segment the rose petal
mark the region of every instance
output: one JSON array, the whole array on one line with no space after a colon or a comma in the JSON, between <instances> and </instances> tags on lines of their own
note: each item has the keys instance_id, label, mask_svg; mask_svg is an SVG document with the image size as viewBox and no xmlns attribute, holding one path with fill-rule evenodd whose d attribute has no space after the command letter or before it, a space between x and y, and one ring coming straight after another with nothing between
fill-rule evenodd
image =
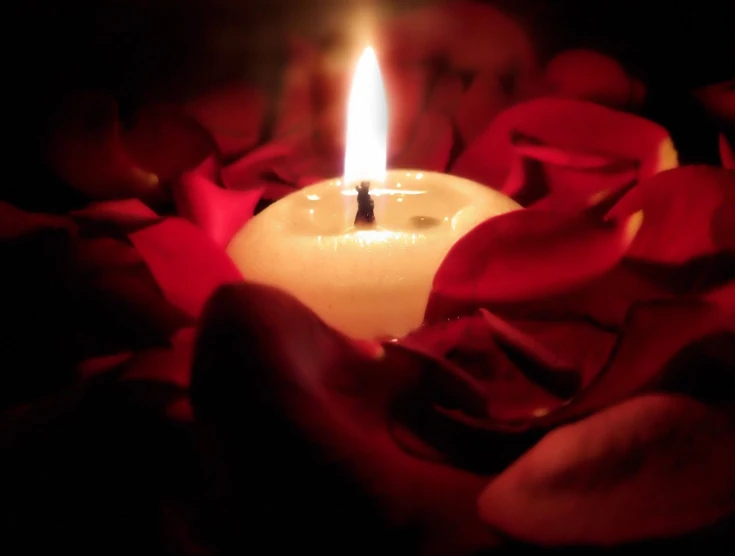
<instances>
[{"instance_id":1,"label":"rose petal","mask_svg":"<svg viewBox=\"0 0 735 556\"><path fill-rule=\"evenodd\" d=\"M137 112L134 125L122 134L122 142L127 153L143 168L157 175L160 181L169 182L185 171L196 167L210 154L214 147L210 138L203 128L182 111L172 106L160 104L145 107Z\"/></svg>"},{"instance_id":2,"label":"rose petal","mask_svg":"<svg viewBox=\"0 0 735 556\"><path fill-rule=\"evenodd\" d=\"M174 191L174 197L178 213L193 222L207 233L219 247L225 248L236 232L253 216L255 207L262 195L263 188L251 189L238 191L225 189L219 186L208 176L215 161L209 159L203 166L183 175Z\"/></svg>"},{"instance_id":3,"label":"rose petal","mask_svg":"<svg viewBox=\"0 0 735 556\"><path fill-rule=\"evenodd\" d=\"M541 144L558 150L589 154L617 160L636 161L638 165L638 178L643 179L660 171L676 166L676 157L672 142L665 130L653 122L587 102L563 99L538 99L514 106L498 116L489 128L468 147L453 166L451 172L498 188L519 178L513 175L514 165L518 164L514 139L519 136L528 137ZM565 164L580 175L578 179L587 183L584 192L584 203L594 194L610 188L609 180L604 180L604 171L597 174L573 165L575 160L559 161L551 160L551 166L543 163L541 171L559 164ZM568 187L563 178L553 182L553 176L544 176L544 182L552 195Z\"/></svg>"},{"instance_id":4,"label":"rose petal","mask_svg":"<svg viewBox=\"0 0 735 556\"><path fill-rule=\"evenodd\" d=\"M237 83L210 92L185 104L185 110L211 133L223 157L227 158L245 151L256 145L260 137L267 105L267 100L264 94L251 85L244 83Z\"/></svg>"},{"instance_id":5,"label":"rose petal","mask_svg":"<svg viewBox=\"0 0 735 556\"><path fill-rule=\"evenodd\" d=\"M716 252L721 249L732 249L735 244L735 175L729 171L707 166L689 166L663 172L643 182L624 196L621 200L607 215L608 220L623 217L642 209L645 214L644 222L629 251L629 255L652 261L682 263L691 258Z\"/></svg>"},{"instance_id":6,"label":"rose petal","mask_svg":"<svg viewBox=\"0 0 735 556\"><path fill-rule=\"evenodd\" d=\"M599 204L604 203L610 204L611 197L619 198L637 182L639 172L638 162L634 160L550 146L537 139L515 131L511 136L514 161L511 172L502 189L505 193L517 199L524 205L534 205L538 208L548 208L576 213L586 210L589 214L600 210Z\"/></svg>"},{"instance_id":7,"label":"rose petal","mask_svg":"<svg viewBox=\"0 0 735 556\"><path fill-rule=\"evenodd\" d=\"M407 552L430 554L468 553L496 542L491 534L479 528L474 502L482 481L472 475L415 459L398 448L387 432L388 410L394 397L416 380L414 369L394 366L394 351L381 361L369 360L355 351L344 337L326 327L316 316L294 299L272 288L246 284L221 290L207 307L195 353L191 395L197 419L212 445L207 451L215 477L228 487L220 501L228 508L226 527L231 527L237 546L253 545L252 531L244 538L239 523L255 502L262 508L252 530L285 549L297 545L325 553L338 552L347 538L360 538L370 546L404 546ZM293 522L292 536L272 535L287 516L302 516ZM247 462L248 473L227 472ZM348 536L327 534L335 525ZM407 527L420 536L402 537ZM325 503L313 506L315 498Z\"/></svg>"},{"instance_id":8,"label":"rose petal","mask_svg":"<svg viewBox=\"0 0 735 556\"><path fill-rule=\"evenodd\" d=\"M730 81L704 86L694 91L695 95L702 103L707 111L716 118L731 125L735 122L735 81L731 80Z\"/></svg>"},{"instance_id":9,"label":"rose petal","mask_svg":"<svg viewBox=\"0 0 735 556\"><path fill-rule=\"evenodd\" d=\"M51 135L46 150L47 159L53 170L73 187L94 199L113 199L135 197L146 199L158 199L161 195L159 180L156 175L139 167L126 152L120 139L117 104L113 98L104 94L80 93L65 100L52 125Z\"/></svg>"},{"instance_id":10,"label":"rose petal","mask_svg":"<svg viewBox=\"0 0 735 556\"><path fill-rule=\"evenodd\" d=\"M447 117L439 114L426 113L418 120L415 131L411 139L401 153L391 162L391 166L398 168L420 169L441 172L446 169L453 145L453 131L451 123Z\"/></svg>"},{"instance_id":11,"label":"rose petal","mask_svg":"<svg viewBox=\"0 0 735 556\"><path fill-rule=\"evenodd\" d=\"M277 141L269 143L258 148L230 164L224 166L221 170L221 177L226 188L239 190L248 189L269 176L275 174L275 170L284 159L294 155L295 149L294 145L288 142Z\"/></svg>"},{"instance_id":12,"label":"rose petal","mask_svg":"<svg viewBox=\"0 0 735 556\"><path fill-rule=\"evenodd\" d=\"M124 200L92 203L85 208L69 213L75 220L86 225L99 225L116 230L130 231L142 226L150 225L161 218L146 205L137 199Z\"/></svg>"},{"instance_id":13,"label":"rose petal","mask_svg":"<svg viewBox=\"0 0 735 556\"><path fill-rule=\"evenodd\" d=\"M4 201L0 201L0 238L5 239L12 238L28 234L38 230L49 228L68 228L72 223L68 220L58 216L39 213L33 213L24 211Z\"/></svg>"},{"instance_id":14,"label":"rose petal","mask_svg":"<svg viewBox=\"0 0 735 556\"><path fill-rule=\"evenodd\" d=\"M686 347L714 333L735 329L735 318L715 306L693 300L670 300L639 306L630 313L626 322L613 358L603 373L571 404L548 416L547 423L554 423L585 415L604 407L622 401L632 393L659 385L665 376L666 365L671 361Z\"/></svg>"},{"instance_id":15,"label":"rose petal","mask_svg":"<svg viewBox=\"0 0 735 556\"><path fill-rule=\"evenodd\" d=\"M530 40L518 23L495 7L468 1L458 1L450 4L441 3L408 12L389 21L382 30L378 48L386 58L405 63L421 63L443 58L453 69L474 71L485 70L498 75L511 74L522 80L533 74L536 68L535 56Z\"/></svg>"},{"instance_id":16,"label":"rose petal","mask_svg":"<svg viewBox=\"0 0 735 556\"><path fill-rule=\"evenodd\" d=\"M547 65L545 71L546 80L554 94L565 97L592 101L615 108L628 108L638 106L643 99L637 97L640 93L634 85L634 81L617 61L601 53L590 50L576 49L564 51L554 57Z\"/></svg>"},{"instance_id":17,"label":"rose petal","mask_svg":"<svg viewBox=\"0 0 735 556\"><path fill-rule=\"evenodd\" d=\"M599 413L579 423L555 430L491 483L479 498L479 513L487 523L519 539L541 545L609 545L646 539L681 535L715 523L734 510L735 476L732 472L735 449L732 416L680 396L652 395L634 399Z\"/></svg>"},{"instance_id":18,"label":"rose petal","mask_svg":"<svg viewBox=\"0 0 735 556\"><path fill-rule=\"evenodd\" d=\"M313 132L314 106L313 82L318 56L318 52L315 46L296 37L291 37L289 43L291 55L283 76L283 89L279 103L277 122L274 128L274 137L278 139L306 132Z\"/></svg>"},{"instance_id":19,"label":"rose petal","mask_svg":"<svg viewBox=\"0 0 735 556\"><path fill-rule=\"evenodd\" d=\"M464 86L460 75L449 73L444 73L439 75L433 84L426 106L426 112L441 113L453 119L461 103L464 91Z\"/></svg>"},{"instance_id":20,"label":"rose petal","mask_svg":"<svg viewBox=\"0 0 735 556\"><path fill-rule=\"evenodd\" d=\"M719 148L720 156L723 167L731 170L735 170L735 154L727 139L724 134L721 133L719 136Z\"/></svg>"},{"instance_id":21,"label":"rose petal","mask_svg":"<svg viewBox=\"0 0 735 556\"><path fill-rule=\"evenodd\" d=\"M500 76L494 73L487 72L476 75L469 88L463 95L457 111L456 120L460 134L466 144L469 144L483 132L497 115L510 104L513 100L501 85Z\"/></svg>"},{"instance_id":22,"label":"rose petal","mask_svg":"<svg viewBox=\"0 0 735 556\"><path fill-rule=\"evenodd\" d=\"M185 220L177 218L170 218L156 224L129 234L129 238L141 254L167 299L174 305L193 317L197 317L210 294L219 286L225 283L241 281L242 277L223 249L219 247L203 232Z\"/></svg>"},{"instance_id":23,"label":"rose petal","mask_svg":"<svg viewBox=\"0 0 735 556\"><path fill-rule=\"evenodd\" d=\"M641 224L642 216L640 212L615 226L603 225L580 217L567 217L554 213L530 209L499 216L480 224L457 243L446 256L435 277L425 316L427 322L455 316L462 306L533 299L564 291L603 274L615 266L625 253Z\"/></svg>"}]
</instances>

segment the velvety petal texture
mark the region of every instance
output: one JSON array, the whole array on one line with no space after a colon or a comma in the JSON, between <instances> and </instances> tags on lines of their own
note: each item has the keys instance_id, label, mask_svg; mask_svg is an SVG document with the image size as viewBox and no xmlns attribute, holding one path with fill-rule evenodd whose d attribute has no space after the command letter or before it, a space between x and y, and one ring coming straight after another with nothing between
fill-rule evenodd
<instances>
[{"instance_id":1,"label":"velvety petal texture","mask_svg":"<svg viewBox=\"0 0 735 556\"><path fill-rule=\"evenodd\" d=\"M0 447L6 467L0 490L12 522L10 544L35 554L62 550L77 553L216 555L259 552L370 555L466 556L568 549L733 554L735 377L735 176L732 151L731 82L708 86L693 93L712 118L690 138L709 151L708 164L678 164L693 159L679 133L645 117L663 91L647 90L630 68L600 52L576 49L555 53L540 65L532 35L515 18L483 2L439 2L376 19L372 42L378 56L389 103L388 167L445 172L469 178L505 193L525 208L483 221L454 244L435 273L422 325L402 338L353 339L331 328L294 297L269 286L246 283L225 251L229 242L265 206L305 186L343 173L347 95L356 57L350 41L289 37L275 91L239 80L180 100L154 99L133 107L103 92L78 92L60 100L43 145L44 162L60 186L80 197L73 209L37 213L0 200L0 248L6 285L1 291L4 346L0 390Z\"/></svg>"}]
</instances>

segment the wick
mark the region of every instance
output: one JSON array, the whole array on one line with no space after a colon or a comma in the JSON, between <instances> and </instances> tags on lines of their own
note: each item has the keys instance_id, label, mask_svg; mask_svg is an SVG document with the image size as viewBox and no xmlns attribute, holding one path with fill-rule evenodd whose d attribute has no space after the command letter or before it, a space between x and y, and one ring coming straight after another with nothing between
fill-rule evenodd
<instances>
[{"instance_id":1,"label":"wick","mask_svg":"<svg viewBox=\"0 0 735 556\"><path fill-rule=\"evenodd\" d=\"M356 187L358 207L354 222L355 225L368 226L373 226L375 223L374 208L374 201L371 197L369 191L370 185L370 181L363 181Z\"/></svg>"}]
</instances>

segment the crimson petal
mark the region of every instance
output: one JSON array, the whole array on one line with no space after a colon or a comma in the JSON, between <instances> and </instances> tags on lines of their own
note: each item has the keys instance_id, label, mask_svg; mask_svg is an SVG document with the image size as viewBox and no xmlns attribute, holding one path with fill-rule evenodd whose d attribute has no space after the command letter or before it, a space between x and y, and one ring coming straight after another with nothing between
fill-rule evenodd
<instances>
[{"instance_id":1,"label":"crimson petal","mask_svg":"<svg viewBox=\"0 0 735 556\"><path fill-rule=\"evenodd\" d=\"M252 85L244 83L236 83L207 93L186 103L184 109L211 133L223 157L227 158L245 151L256 145L260 137L267 105L266 96Z\"/></svg>"},{"instance_id":2,"label":"crimson petal","mask_svg":"<svg viewBox=\"0 0 735 556\"><path fill-rule=\"evenodd\" d=\"M203 232L187 221L179 218L168 218L159 223L130 233L128 237L140 253L167 299L174 305L193 317L197 317L211 293L219 286L225 283L241 281L242 277L223 249L219 247Z\"/></svg>"},{"instance_id":3,"label":"crimson petal","mask_svg":"<svg viewBox=\"0 0 735 556\"><path fill-rule=\"evenodd\" d=\"M208 134L192 118L176 107L163 104L153 104L145 107L137 112L134 125L123 133L121 138L127 153L142 167L158 176L160 181L168 183L183 172L191 169L198 165L210 154L214 147Z\"/></svg>"},{"instance_id":4,"label":"crimson petal","mask_svg":"<svg viewBox=\"0 0 735 556\"><path fill-rule=\"evenodd\" d=\"M178 213L191 221L204 230L220 247L225 248L236 232L253 216L255 207L260 199L264 188L257 188L238 191L221 188L210 176L214 162L211 158L198 168L183 175L174 191L174 197Z\"/></svg>"},{"instance_id":5,"label":"crimson petal","mask_svg":"<svg viewBox=\"0 0 735 556\"><path fill-rule=\"evenodd\" d=\"M585 415L605 406L620 402L632 393L659 386L666 377L667 365L685 348L713 334L735 330L735 320L732 313L711 304L691 299L679 300L675 299L642 304L631 311L609 364L583 392L571 404L548 416L545 422L553 423Z\"/></svg>"},{"instance_id":6,"label":"crimson petal","mask_svg":"<svg viewBox=\"0 0 735 556\"><path fill-rule=\"evenodd\" d=\"M724 134L719 134L719 148L720 156L723 167L731 170L735 170L735 154L732 147Z\"/></svg>"},{"instance_id":7,"label":"crimson petal","mask_svg":"<svg viewBox=\"0 0 735 556\"><path fill-rule=\"evenodd\" d=\"M578 49L564 51L554 57L545 68L546 80L553 93L563 97L587 100L616 108L632 108L642 104L644 93L643 86L629 76L625 69L615 60L601 53L589 50Z\"/></svg>"},{"instance_id":8,"label":"crimson petal","mask_svg":"<svg viewBox=\"0 0 735 556\"><path fill-rule=\"evenodd\" d=\"M732 413L714 410L683 396L651 395L634 399L606 410L578 423L553 431L519 460L489 484L479 499L480 514L487 523L519 539L544 546L567 545L611 545L647 539L681 535L715 523L735 510L735 476L732 472L735 448Z\"/></svg>"},{"instance_id":9,"label":"crimson petal","mask_svg":"<svg viewBox=\"0 0 735 556\"><path fill-rule=\"evenodd\" d=\"M630 248L629 255L652 261L668 263L681 263L698 256L712 254L722 249L734 249L735 244L735 174L730 171L708 166L687 166L663 172L642 182L623 197L608 213L607 218L614 219L623 217L642 209L645 215L644 223Z\"/></svg>"},{"instance_id":10,"label":"crimson petal","mask_svg":"<svg viewBox=\"0 0 735 556\"><path fill-rule=\"evenodd\" d=\"M457 243L446 256L435 277L425 316L427 322L455 316L462 306L509 302L540 298L565 291L603 274L615 266L624 255L641 224L642 216L639 212L613 226L597 223L586 218L564 216L557 213L528 209L499 216L480 224Z\"/></svg>"},{"instance_id":11,"label":"crimson petal","mask_svg":"<svg viewBox=\"0 0 735 556\"><path fill-rule=\"evenodd\" d=\"M116 199L132 197L157 200L162 194L159 177L136 164L126 151L120 137L117 102L107 95L88 92L74 95L63 103L54 122L46 151L47 160L54 171L74 188L94 199Z\"/></svg>"},{"instance_id":12,"label":"crimson petal","mask_svg":"<svg viewBox=\"0 0 735 556\"><path fill-rule=\"evenodd\" d=\"M388 411L394 397L416 381L412 366L397 366L393 349L381 361L368 358L296 300L275 289L249 284L221 289L210 302L204 316L195 353L191 392L197 423L210 443L206 453L216 477L226 489L218 502L228 508L223 516L237 546L248 547L262 535L270 546L311 548L324 553L335 553L341 549L354 552L351 538L372 549L403 547L407 553L434 554L462 554L496 543L493 535L480 529L474 503L483 479L454 469L425 462L405 454L388 435ZM243 537L241 523L254 503L262 508L251 531ZM283 520L288 518L293 535L273 535L282 527ZM406 527L419 533L420 542L402 536ZM349 534L336 536L330 533L336 527Z\"/></svg>"},{"instance_id":13,"label":"crimson petal","mask_svg":"<svg viewBox=\"0 0 735 556\"><path fill-rule=\"evenodd\" d=\"M519 188L518 163L530 158L517 152L515 141L518 136L531 138L540 145L545 145L559 153L587 153L583 160L590 157L602 157L611 161L634 161L637 166L637 175L640 180L677 164L673 145L665 129L650 121L584 101L543 98L519 104L501 113L487 130L467 148L452 168L453 173L515 193ZM593 196L611 188L609 173L604 167L599 170L590 170L585 163L577 165L579 154L571 158L531 158L540 164L539 171L548 190L540 194L560 194L567 199L574 197L576 190L580 190L581 199L577 202L584 204ZM627 183L622 177L617 182L621 187Z\"/></svg>"},{"instance_id":14,"label":"crimson petal","mask_svg":"<svg viewBox=\"0 0 735 556\"><path fill-rule=\"evenodd\" d=\"M413 135L404 149L390 164L397 168L405 168L429 170L440 172L444 171L448 164L453 144L453 131L451 123L444 115L427 113L420 117Z\"/></svg>"}]
</instances>

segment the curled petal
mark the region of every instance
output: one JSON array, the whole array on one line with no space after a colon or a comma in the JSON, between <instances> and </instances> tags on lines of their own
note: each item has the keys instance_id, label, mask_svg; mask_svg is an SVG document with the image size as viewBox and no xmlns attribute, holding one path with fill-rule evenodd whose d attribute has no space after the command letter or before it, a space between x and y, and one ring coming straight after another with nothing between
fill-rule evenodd
<instances>
[{"instance_id":1,"label":"curled petal","mask_svg":"<svg viewBox=\"0 0 735 556\"><path fill-rule=\"evenodd\" d=\"M5 239L12 238L24 235L47 228L67 228L71 224L68 219L56 216L39 213L33 213L24 211L4 201L0 201L0 239Z\"/></svg>"},{"instance_id":2,"label":"curled petal","mask_svg":"<svg viewBox=\"0 0 735 556\"><path fill-rule=\"evenodd\" d=\"M380 361L367 356L340 334L330 329L298 301L275 289L249 284L224 288L214 296L205 313L195 351L191 395L198 425L216 449L207 450L209 467L224 487L227 522L234 532L233 543L252 545L253 535L241 536L241 521L254 503L263 505L252 531L282 548L302 546L324 553L340 553L345 538L362 538L371 546L404 546L408 553L437 554L464 554L496 543L493 535L479 528L474 503L483 479L458 470L422 461L403 452L388 434L388 411L395 396L415 383L417 373L404 359L396 366L398 353L390 349ZM286 517L295 512L302 517L293 523L293 535L274 535ZM327 534L335 526L348 533L347 537ZM421 533L406 543L406 528ZM246 463L252 474L241 471ZM279 504L265 503L276 498ZM314 505L316 498L326 503Z\"/></svg>"},{"instance_id":3,"label":"curled petal","mask_svg":"<svg viewBox=\"0 0 735 556\"><path fill-rule=\"evenodd\" d=\"M174 305L190 316L196 318L210 295L219 286L225 283L242 281L242 277L223 249L215 244L206 234L187 221L179 218L168 218L154 225L135 231L128 236L145 261L166 298Z\"/></svg>"},{"instance_id":4,"label":"curled petal","mask_svg":"<svg viewBox=\"0 0 735 556\"><path fill-rule=\"evenodd\" d=\"M134 197L157 200L163 193L157 175L140 167L126 151L120 139L117 104L113 98L103 94L86 93L76 95L65 100L61 107L53 124L46 151L47 160L54 171L74 188L94 199L114 199Z\"/></svg>"},{"instance_id":5,"label":"curled petal","mask_svg":"<svg viewBox=\"0 0 735 556\"><path fill-rule=\"evenodd\" d=\"M446 170L453 145L453 131L451 123L445 115L425 113L418 121L414 134L404 149L390 165L397 168L413 168L441 172Z\"/></svg>"},{"instance_id":6,"label":"curled petal","mask_svg":"<svg viewBox=\"0 0 735 556\"><path fill-rule=\"evenodd\" d=\"M730 81L708 85L697 89L694 93L709 113L716 118L730 125L735 124L735 79Z\"/></svg>"},{"instance_id":7,"label":"curled petal","mask_svg":"<svg viewBox=\"0 0 735 556\"><path fill-rule=\"evenodd\" d=\"M621 333L619 342L607 367L587 389L571 404L548 416L545 421L550 424L585 415L606 406L622 401L632 393L660 386L666 380L667 366L688 347L714 334L730 331L735 333L735 321L731 314L714 305L694 300L669 300L641 305L631 311ZM704 359L695 358L694 369L696 370ZM703 375L699 380L707 382Z\"/></svg>"},{"instance_id":8,"label":"curled petal","mask_svg":"<svg viewBox=\"0 0 735 556\"><path fill-rule=\"evenodd\" d=\"M555 430L488 485L479 499L479 513L488 524L518 539L546 546L571 545L612 545L648 539L682 535L716 523L735 509L735 476L732 472L735 448L732 414L712 409L686 397L663 395L648 395L614 406L578 423Z\"/></svg>"},{"instance_id":9,"label":"curled petal","mask_svg":"<svg viewBox=\"0 0 735 556\"><path fill-rule=\"evenodd\" d=\"M671 263L682 263L695 257L714 253L720 249L735 249L735 175L730 171L708 166L688 166L663 172L643 182L624 196L608 213L607 219L625 217L635 211L644 210L645 220L631 247L629 255L652 261Z\"/></svg>"},{"instance_id":10,"label":"curled petal","mask_svg":"<svg viewBox=\"0 0 735 556\"><path fill-rule=\"evenodd\" d=\"M610 270L622 259L640 226L643 218L640 212L614 225L596 223L586 218L570 217L555 213L529 209L495 217L479 225L460 240L446 256L435 277L425 316L428 321L455 316L462 306L509 302L541 298L551 294L569 290Z\"/></svg>"},{"instance_id":11,"label":"curled petal","mask_svg":"<svg viewBox=\"0 0 735 556\"><path fill-rule=\"evenodd\" d=\"M186 114L175 107L163 104L149 105L137 112L134 124L122 134L122 141L126 151L141 167L157 175L162 182L169 182L185 171L192 169L202 162L213 149L213 145L206 131Z\"/></svg>"},{"instance_id":12,"label":"curled petal","mask_svg":"<svg viewBox=\"0 0 735 556\"><path fill-rule=\"evenodd\" d=\"M314 99L313 84L318 58L318 52L315 46L305 41L292 37L290 41L290 50L291 56L283 76L283 87L279 103L277 119L274 129L274 136L277 140L300 133L313 131L314 121Z\"/></svg>"},{"instance_id":13,"label":"curled petal","mask_svg":"<svg viewBox=\"0 0 735 556\"><path fill-rule=\"evenodd\" d=\"M631 180L627 174L616 176L611 184L610 174L619 171L622 163L634 163L638 180L677 165L673 144L665 129L647 120L584 101L543 98L516 105L497 116L490 127L470 145L453 166L453 173L506 190L515 196L519 194L521 184L526 183L535 190L523 193L533 201L546 196L561 195L567 199L579 197L578 203L584 205L595 195L614 186L624 187ZM598 168L590 167L584 160L602 157L607 161Z\"/></svg>"},{"instance_id":14,"label":"curled petal","mask_svg":"<svg viewBox=\"0 0 735 556\"><path fill-rule=\"evenodd\" d=\"M735 154L732 147L724 134L719 134L719 149L722 166L726 168L731 170L735 170Z\"/></svg>"},{"instance_id":15,"label":"curled petal","mask_svg":"<svg viewBox=\"0 0 735 556\"><path fill-rule=\"evenodd\" d=\"M255 207L260 199L264 188L256 188L237 191L222 188L208 175L214 162L209 160L203 166L182 176L178 185L174 190L174 197L178 213L193 222L207 233L219 247L225 248L236 232L253 216Z\"/></svg>"},{"instance_id":16,"label":"curled petal","mask_svg":"<svg viewBox=\"0 0 735 556\"><path fill-rule=\"evenodd\" d=\"M510 105L514 99L503 89L499 75L485 72L477 75L473 80L469 88L463 95L456 116L457 126L464 143L469 144L483 132L497 115Z\"/></svg>"},{"instance_id":17,"label":"curled petal","mask_svg":"<svg viewBox=\"0 0 735 556\"><path fill-rule=\"evenodd\" d=\"M262 146L233 162L221 168L221 177L226 188L239 190L248 189L262 180L275 177L285 181L292 176L279 176L276 169L283 165L283 160L295 155L296 149L292 143L284 141L275 141Z\"/></svg>"},{"instance_id":18,"label":"curled petal","mask_svg":"<svg viewBox=\"0 0 735 556\"><path fill-rule=\"evenodd\" d=\"M226 158L243 152L255 146L259 140L267 106L267 100L264 94L253 86L245 83L238 83L210 92L187 103L184 109L211 133L221 154Z\"/></svg>"},{"instance_id":19,"label":"curled petal","mask_svg":"<svg viewBox=\"0 0 735 556\"><path fill-rule=\"evenodd\" d=\"M555 56L545 68L546 81L554 94L565 97L592 101L615 108L632 108L640 105L643 100L642 85L633 79L617 61L605 55L595 51L579 49L565 51Z\"/></svg>"},{"instance_id":20,"label":"curled petal","mask_svg":"<svg viewBox=\"0 0 735 556\"><path fill-rule=\"evenodd\" d=\"M387 22L378 46L387 58L406 63L429 62L439 59L446 60L451 68L463 71L475 71L484 70L497 75L510 74L517 80L525 79L534 73L536 68L535 54L528 36L516 21L496 8L471 1L461 1L450 3L439 3L418 10L410 11Z\"/></svg>"},{"instance_id":21,"label":"curled petal","mask_svg":"<svg viewBox=\"0 0 735 556\"><path fill-rule=\"evenodd\" d=\"M444 114L452 119L454 118L461 103L464 92L464 86L461 76L455 73L442 73L436 79L433 84L426 106L426 111Z\"/></svg>"}]
</instances>

